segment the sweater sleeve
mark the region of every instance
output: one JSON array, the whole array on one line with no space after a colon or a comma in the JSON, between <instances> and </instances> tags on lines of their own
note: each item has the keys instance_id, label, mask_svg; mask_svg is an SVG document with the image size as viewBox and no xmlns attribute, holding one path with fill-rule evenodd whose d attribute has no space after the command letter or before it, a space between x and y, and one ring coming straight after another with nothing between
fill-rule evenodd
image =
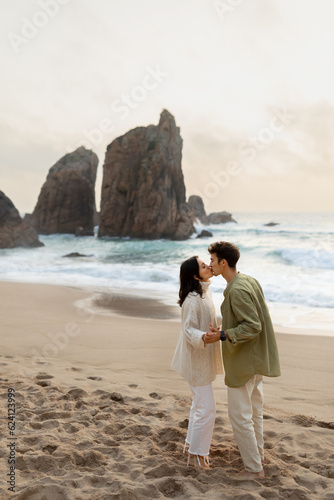
<instances>
[{"instance_id":1,"label":"sweater sleeve","mask_svg":"<svg viewBox=\"0 0 334 500\"><path fill-rule=\"evenodd\" d=\"M202 336L205 332L198 329L199 324L198 313L198 300L196 297L188 296L183 305L182 324L182 328L186 338L187 342L195 348L205 349L206 345L202 340Z\"/></svg>"},{"instance_id":2,"label":"sweater sleeve","mask_svg":"<svg viewBox=\"0 0 334 500\"><path fill-rule=\"evenodd\" d=\"M228 329L226 331L233 345L243 342L249 341L253 339L258 335L259 335L262 329L261 322L255 305L249 292L245 290L237 290L231 297L231 307L233 312L239 323L237 327Z\"/></svg>"}]
</instances>

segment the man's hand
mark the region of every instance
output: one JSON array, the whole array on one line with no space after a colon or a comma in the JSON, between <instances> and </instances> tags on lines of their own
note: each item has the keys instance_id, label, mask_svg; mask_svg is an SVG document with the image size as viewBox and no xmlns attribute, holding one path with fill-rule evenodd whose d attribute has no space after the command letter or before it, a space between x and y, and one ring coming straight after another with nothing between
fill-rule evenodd
<instances>
[{"instance_id":1,"label":"man's hand","mask_svg":"<svg viewBox=\"0 0 334 500\"><path fill-rule=\"evenodd\" d=\"M214 343L218 341L220 341L220 327L214 328L211 323L210 324L210 332L206 332L206 333L203 340L207 344Z\"/></svg>"}]
</instances>

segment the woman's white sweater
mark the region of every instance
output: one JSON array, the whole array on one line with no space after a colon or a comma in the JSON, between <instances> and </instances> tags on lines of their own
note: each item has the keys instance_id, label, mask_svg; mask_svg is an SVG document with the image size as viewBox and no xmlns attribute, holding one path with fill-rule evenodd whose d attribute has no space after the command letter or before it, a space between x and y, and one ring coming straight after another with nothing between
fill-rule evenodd
<instances>
[{"instance_id":1,"label":"woman's white sweater","mask_svg":"<svg viewBox=\"0 0 334 500\"><path fill-rule=\"evenodd\" d=\"M211 292L209 289L210 282L201 282L203 293L203 298L195 292L189 293L182 306L181 317L182 326L178 342L171 365L172 369L179 373L191 386L203 386L208 384L215 380L217 374L223 373L220 341L213 344L203 344L202 335L208 331L210 327L210 322L215 328L217 325L215 307L212 298Z\"/></svg>"}]
</instances>

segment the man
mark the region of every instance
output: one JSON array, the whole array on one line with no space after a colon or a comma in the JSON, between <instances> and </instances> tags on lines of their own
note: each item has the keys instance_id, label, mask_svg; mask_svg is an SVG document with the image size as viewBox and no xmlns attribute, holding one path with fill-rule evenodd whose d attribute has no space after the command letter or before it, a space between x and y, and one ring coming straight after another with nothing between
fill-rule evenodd
<instances>
[{"instance_id":1,"label":"man","mask_svg":"<svg viewBox=\"0 0 334 500\"><path fill-rule=\"evenodd\" d=\"M222 349L225 372L225 382L228 387L228 406L229 416L245 469L238 474L239 479L261 479L265 477L263 468L264 454L263 431L263 391L262 382L263 376L280 376L280 371L278 351L274 331L268 309L261 286L256 279L238 272L236 266L240 256L239 249L231 243L223 241L211 244L208 249L211 256L210 265L215 276L221 275L228 282L224 293L224 300L221 306L222 320L222 331L218 328L207 333L204 338L204 343L211 343L222 340Z\"/></svg>"}]
</instances>

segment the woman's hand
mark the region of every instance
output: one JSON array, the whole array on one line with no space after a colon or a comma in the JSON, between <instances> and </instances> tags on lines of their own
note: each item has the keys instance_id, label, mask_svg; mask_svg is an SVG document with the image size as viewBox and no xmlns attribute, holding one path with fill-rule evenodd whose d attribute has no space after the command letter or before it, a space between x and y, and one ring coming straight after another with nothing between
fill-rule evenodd
<instances>
[{"instance_id":1,"label":"woman's hand","mask_svg":"<svg viewBox=\"0 0 334 500\"><path fill-rule=\"evenodd\" d=\"M210 322L210 331L205 333L204 339L203 339L206 344L214 343L220 340L220 327L214 328L212 324Z\"/></svg>"}]
</instances>

